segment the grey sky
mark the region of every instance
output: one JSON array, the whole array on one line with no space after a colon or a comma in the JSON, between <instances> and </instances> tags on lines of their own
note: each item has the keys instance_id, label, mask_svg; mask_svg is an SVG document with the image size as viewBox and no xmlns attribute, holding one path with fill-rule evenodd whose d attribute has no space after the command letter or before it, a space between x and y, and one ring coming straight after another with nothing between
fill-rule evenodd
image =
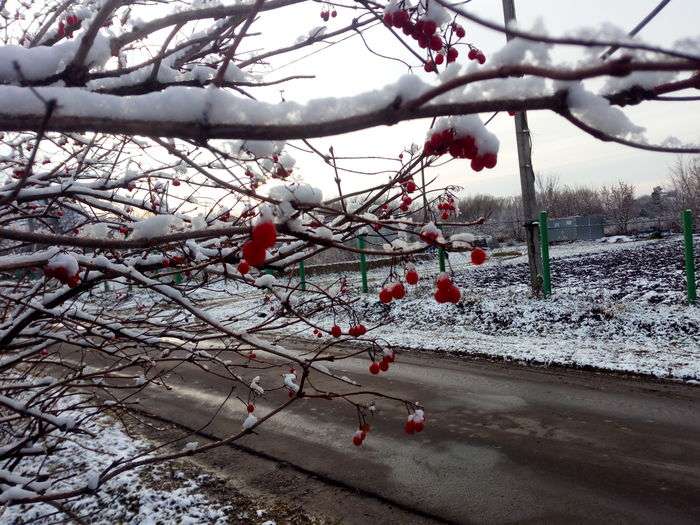
<instances>
[{"instance_id":1,"label":"grey sky","mask_svg":"<svg viewBox=\"0 0 700 525\"><path fill-rule=\"evenodd\" d=\"M641 191L649 191L653 185L663 182L675 157L671 155L645 152L600 142L584 135L556 116L542 112L531 112L529 116L534 146L534 166L536 172L559 175L563 183L596 185L607 184L619 179L635 183ZM271 64L273 71L268 78L296 74L316 74L317 79L295 81L286 86L284 96L291 100L351 94L380 87L408 71L403 64L385 60L368 53L360 39L353 37L324 51L286 65L309 53L309 49L277 59ZM656 5L657 0L590 0L586 1L516 0L519 23L527 28L540 17L550 33L558 34L581 27L597 28L607 22L629 30ZM495 169L477 174L471 171L465 161L456 161L435 171L441 183L464 186L467 193L518 194L519 187L512 118L500 113L489 126L501 140L499 164ZM401 148L423 140L429 122L411 122L312 142L322 150L334 144L338 155L398 155ZM659 140L672 134L689 142L700 142L700 133L697 125L700 109L699 103L648 103L641 107L628 110L635 123L647 127L649 140ZM648 42L668 45L683 37L698 37L698 0L673 0L640 34ZM290 17L291 10L285 9L260 21L260 29L272 29L282 45L293 42L297 36L322 23L319 4L303 4L294 8L294 16ZM382 27L374 27L366 33L366 41L377 52L400 57L415 65L417 61L401 49ZM331 172L320 163L299 158L301 162L299 168L305 179L322 188L326 194L335 193ZM504 45L504 35L465 23L468 40L485 51L487 56ZM502 21L501 2L497 0L474 0L465 7L480 15ZM345 175L344 184L348 190L357 189L368 184L367 177ZM350 23L352 11L340 9L338 17L331 20L330 30ZM392 164L375 162L345 166L380 170ZM255 46L255 37L246 42L251 50ZM567 50L562 53L568 59L573 50ZM267 96L280 97L275 91Z\"/></svg>"}]
</instances>

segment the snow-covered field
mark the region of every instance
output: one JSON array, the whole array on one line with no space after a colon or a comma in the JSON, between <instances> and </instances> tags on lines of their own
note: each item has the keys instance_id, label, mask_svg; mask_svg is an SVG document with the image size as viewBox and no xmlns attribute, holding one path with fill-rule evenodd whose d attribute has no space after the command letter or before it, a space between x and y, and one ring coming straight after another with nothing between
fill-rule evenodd
<instances>
[{"instance_id":1,"label":"snow-covered field","mask_svg":"<svg viewBox=\"0 0 700 525\"><path fill-rule=\"evenodd\" d=\"M455 283L463 290L460 304L437 304L433 298L434 278L438 273L437 260L416 264L422 279L416 287L410 287L406 297L387 306L378 302L377 293L388 273L388 267L371 270L369 277L371 294L364 296L359 293L359 273L347 273L352 294L360 297L355 305L365 325L371 328L371 334L402 348L446 351L544 363L589 367L689 380L700 380L700 307L686 305L682 239L676 236L667 239L639 241L622 238L613 243L581 242L551 247L553 296L546 300L531 298L528 287L528 271L526 257L492 257L481 267L472 266L466 255L453 254L450 259ZM232 318L253 310L263 317L266 308L256 295L245 299L233 299L211 307L210 312L221 318ZM338 279L339 275L324 275L308 279L313 284L326 286ZM333 324L333 314L327 311L312 318L327 329ZM313 337L309 328L297 335ZM341 313L336 319L343 323Z\"/></svg>"}]
</instances>

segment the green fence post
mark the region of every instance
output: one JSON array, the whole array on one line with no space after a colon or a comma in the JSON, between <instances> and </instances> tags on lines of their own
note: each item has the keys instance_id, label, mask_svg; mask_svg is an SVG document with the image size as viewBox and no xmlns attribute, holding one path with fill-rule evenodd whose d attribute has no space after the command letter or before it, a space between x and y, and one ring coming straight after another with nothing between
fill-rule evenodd
<instances>
[{"instance_id":1,"label":"green fence post","mask_svg":"<svg viewBox=\"0 0 700 525\"><path fill-rule=\"evenodd\" d=\"M696 291L695 270L693 240L693 217L691 209L683 210L682 216L684 236L685 254L685 268L687 284L687 296L689 304L694 304L697 298Z\"/></svg>"},{"instance_id":2,"label":"green fence post","mask_svg":"<svg viewBox=\"0 0 700 525\"><path fill-rule=\"evenodd\" d=\"M361 234L358 238L358 247L361 251L360 256L360 268L362 279L362 293L368 293L367 272L367 266L366 255L364 254L365 244L365 236Z\"/></svg>"},{"instance_id":3,"label":"green fence post","mask_svg":"<svg viewBox=\"0 0 700 525\"><path fill-rule=\"evenodd\" d=\"M542 277L543 293L545 297L551 295L551 279L550 270L549 249L548 226L548 214L546 211L542 211L539 216L539 233L541 248L542 270Z\"/></svg>"},{"instance_id":4,"label":"green fence post","mask_svg":"<svg viewBox=\"0 0 700 525\"><path fill-rule=\"evenodd\" d=\"M443 247L439 247L438 251L439 259L439 269L441 273L446 271L445 260L445 251Z\"/></svg>"},{"instance_id":5,"label":"green fence post","mask_svg":"<svg viewBox=\"0 0 700 525\"><path fill-rule=\"evenodd\" d=\"M304 291L306 290L305 269L305 265L303 259L299 264L299 271L301 286L301 290Z\"/></svg>"}]
</instances>

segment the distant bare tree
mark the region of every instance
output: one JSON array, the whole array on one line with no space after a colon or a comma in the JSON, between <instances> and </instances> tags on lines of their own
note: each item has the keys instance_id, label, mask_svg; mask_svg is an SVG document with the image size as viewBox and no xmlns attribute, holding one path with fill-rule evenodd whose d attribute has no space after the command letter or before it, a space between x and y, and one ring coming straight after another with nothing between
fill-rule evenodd
<instances>
[{"instance_id":1,"label":"distant bare tree","mask_svg":"<svg viewBox=\"0 0 700 525\"><path fill-rule=\"evenodd\" d=\"M616 223L619 233L627 233L629 223L634 216L635 200L635 186L618 180L618 183L609 187L603 186L600 191L602 201L606 216L611 219Z\"/></svg>"},{"instance_id":2,"label":"distant bare tree","mask_svg":"<svg viewBox=\"0 0 700 525\"><path fill-rule=\"evenodd\" d=\"M700 157L687 158L680 155L671 169L670 182L673 189L673 206L676 212L686 209L691 209L696 217L700 214Z\"/></svg>"}]
</instances>

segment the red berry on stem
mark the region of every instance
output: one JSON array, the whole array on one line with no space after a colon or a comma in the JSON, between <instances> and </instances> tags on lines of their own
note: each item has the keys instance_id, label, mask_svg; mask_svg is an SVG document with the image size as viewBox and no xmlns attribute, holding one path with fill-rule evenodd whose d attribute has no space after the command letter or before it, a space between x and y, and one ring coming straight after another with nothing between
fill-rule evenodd
<instances>
[{"instance_id":1,"label":"red berry on stem","mask_svg":"<svg viewBox=\"0 0 700 525\"><path fill-rule=\"evenodd\" d=\"M483 158L477 155L472 159L471 163L471 167L474 171L478 172L482 170L483 170L484 167Z\"/></svg>"},{"instance_id":2,"label":"red berry on stem","mask_svg":"<svg viewBox=\"0 0 700 525\"><path fill-rule=\"evenodd\" d=\"M361 434L359 433L357 433L353 436L352 441L355 446L361 446L363 442L363 439Z\"/></svg>"},{"instance_id":3,"label":"red berry on stem","mask_svg":"<svg viewBox=\"0 0 700 525\"><path fill-rule=\"evenodd\" d=\"M442 39L439 35L435 34L433 34L430 38L429 42L429 46L431 50L435 51L439 51L443 48L443 43Z\"/></svg>"},{"instance_id":4,"label":"red berry on stem","mask_svg":"<svg viewBox=\"0 0 700 525\"><path fill-rule=\"evenodd\" d=\"M436 71L436 67L434 62L431 60L429 60L424 63L424 68L425 72L429 72L428 73Z\"/></svg>"},{"instance_id":5,"label":"red berry on stem","mask_svg":"<svg viewBox=\"0 0 700 525\"><path fill-rule=\"evenodd\" d=\"M401 299L406 296L405 295L405 288L402 283L396 283L391 289L391 294L394 299Z\"/></svg>"},{"instance_id":6,"label":"red berry on stem","mask_svg":"<svg viewBox=\"0 0 700 525\"><path fill-rule=\"evenodd\" d=\"M418 273L414 270L409 270L405 275L407 283L413 285L414 285L418 283L419 277Z\"/></svg>"},{"instance_id":7,"label":"red berry on stem","mask_svg":"<svg viewBox=\"0 0 700 525\"><path fill-rule=\"evenodd\" d=\"M475 60L477 57L478 51L476 50L477 49L471 48L468 53L468 59L471 60Z\"/></svg>"},{"instance_id":8,"label":"red berry on stem","mask_svg":"<svg viewBox=\"0 0 700 525\"><path fill-rule=\"evenodd\" d=\"M422 31L425 35L429 36L433 35L436 31L437 29L437 25L434 21L430 20L428 20L423 23Z\"/></svg>"},{"instance_id":9,"label":"red berry on stem","mask_svg":"<svg viewBox=\"0 0 700 525\"><path fill-rule=\"evenodd\" d=\"M466 34L464 29L462 26L458 25L457 25L455 29L455 33L458 38L463 38L465 35Z\"/></svg>"},{"instance_id":10,"label":"red berry on stem","mask_svg":"<svg viewBox=\"0 0 700 525\"><path fill-rule=\"evenodd\" d=\"M480 64L484 64L486 60L486 58L483 52L479 52L476 58L479 63Z\"/></svg>"},{"instance_id":11,"label":"red berry on stem","mask_svg":"<svg viewBox=\"0 0 700 525\"><path fill-rule=\"evenodd\" d=\"M392 300L392 293L389 289L385 288L384 288L380 291L379 295L379 299L382 303L387 304L389 304Z\"/></svg>"},{"instance_id":12,"label":"red berry on stem","mask_svg":"<svg viewBox=\"0 0 700 525\"><path fill-rule=\"evenodd\" d=\"M393 14L390 12L386 12L383 17L384 24L387 26L391 26L393 23Z\"/></svg>"},{"instance_id":13,"label":"red berry on stem","mask_svg":"<svg viewBox=\"0 0 700 525\"><path fill-rule=\"evenodd\" d=\"M239 273L242 275L244 275L248 273L250 269L250 264L244 259L242 259L239 263L237 268Z\"/></svg>"},{"instance_id":14,"label":"red berry on stem","mask_svg":"<svg viewBox=\"0 0 700 525\"><path fill-rule=\"evenodd\" d=\"M382 360L379 364L379 366L380 370L385 372L388 371L389 367L389 362L383 359Z\"/></svg>"},{"instance_id":15,"label":"red berry on stem","mask_svg":"<svg viewBox=\"0 0 700 525\"><path fill-rule=\"evenodd\" d=\"M265 261L266 256L265 247L253 241L246 241L243 245L242 249L242 253L245 260L251 265L258 267L263 265Z\"/></svg>"},{"instance_id":16,"label":"red berry on stem","mask_svg":"<svg viewBox=\"0 0 700 525\"><path fill-rule=\"evenodd\" d=\"M378 363L374 362L370 365L369 369L370 373L374 375L378 374L380 371L380 366Z\"/></svg>"},{"instance_id":17,"label":"red berry on stem","mask_svg":"<svg viewBox=\"0 0 700 525\"><path fill-rule=\"evenodd\" d=\"M339 325L333 325L331 328L331 335L336 338L338 338L342 335L342 331Z\"/></svg>"},{"instance_id":18,"label":"red berry on stem","mask_svg":"<svg viewBox=\"0 0 700 525\"><path fill-rule=\"evenodd\" d=\"M457 58L459 54L458 50L454 47L450 47L447 51L447 62L449 63L454 62Z\"/></svg>"},{"instance_id":19,"label":"red berry on stem","mask_svg":"<svg viewBox=\"0 0 700 525\"><path fill-rule=\"evenodd\" d=\"M255 408L255 407L252 403L248 403L247 408L247 412L250 413L254 412Z\"/></svg>"},{"instance_id":20,"label":"red berry on stem","mask_svg":"<svg viewBox=\"0 0 700 525\"><path fill-rule=\"evenodd\" d=\"M437 65L439 65L443 63L444 61L444 55L440 53L438 53L437 55L436 53L434 60Z\"/></svg>"},{"instance_id":21,"label":"red berry on stem","mask_svg":"<svg viewBox=\"0 0 700 525\"><path fill-rule=\"evenodd\" d=\"M481 265L486 261L487 257L486 252L482 249L477 247L472 250L471 255L471 260L473 264L477 265Z\"/></svg>"}]
</instances>

